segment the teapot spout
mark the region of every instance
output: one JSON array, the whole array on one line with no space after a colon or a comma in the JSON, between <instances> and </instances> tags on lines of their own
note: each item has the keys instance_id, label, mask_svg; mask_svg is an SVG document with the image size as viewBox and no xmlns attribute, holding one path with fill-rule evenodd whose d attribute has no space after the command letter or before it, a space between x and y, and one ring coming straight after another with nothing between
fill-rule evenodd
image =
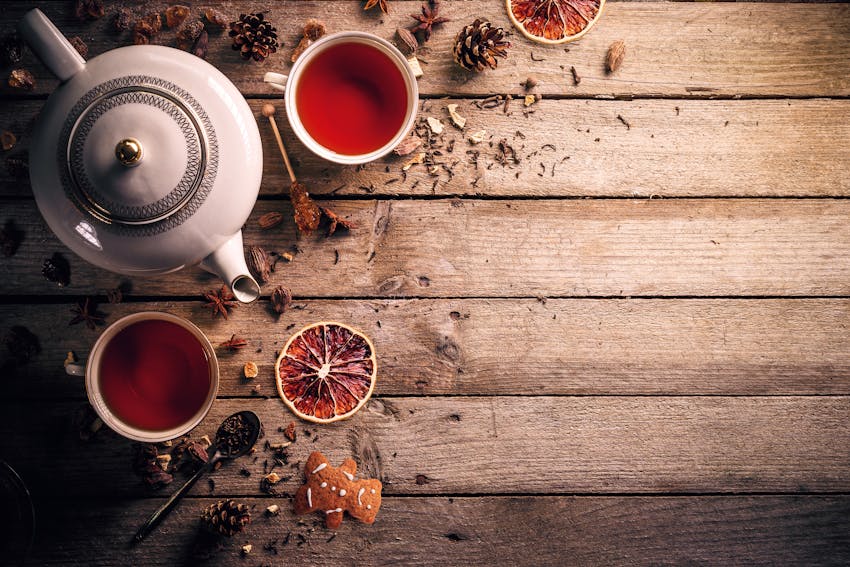
<instances>
[{"instance_id":1,"label":"teapot spout","mask_svg":"<svg viewBox=\"0 0 850 567\"><path fill-rule=\"evenodd\" d=\"M37 56L60 81L65 82L85 67L85 60L76 50L57 27L53 24L41 10L34 8L26 13L18 26L20 34Z\"/></svg>"},{"instance_id":2,"label":"teapot spout","mask_svg":"<svg viewBox=\"0 0 850 567\"><path fill-rule=\"evenodd\" d=\"M250 303L258 299L260 295L260 287L256 280L251 276L244 257L242 234L241 230L209 255L200 264L201 268L219 276L230 288L236 299L243 303Z\"/></svg>"}]
</instances>

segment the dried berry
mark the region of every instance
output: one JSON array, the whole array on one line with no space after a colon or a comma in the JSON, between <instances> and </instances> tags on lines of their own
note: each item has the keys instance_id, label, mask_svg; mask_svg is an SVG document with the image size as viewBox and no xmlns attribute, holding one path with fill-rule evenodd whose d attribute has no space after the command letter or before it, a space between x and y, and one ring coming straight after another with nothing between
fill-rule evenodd
<instances>
[{"instance_id":1,"label":"dried berry","mask_svg":"<svg viewBox=\"0 0 850 567\"><path fill-rule=\"evenodd\" d=\"M133 469L137 475L141 476L146 484L151 488L156 489L161 488L169 484L173 481L173 476L167 472L157 463L158 451L155 445L149 444L136 444L133 459Z\"/></svg>"},{"instance_id":2,"label":"dried berry","mask_svg":"<svg viewBox=\"0 0 850 567\"><path fill-rule=\"evenodd\" d=\"M210 290L202 294L207 301L209 306L212 310L212 316L222 315L227 320L230 310L236 307L235 299L232 293L224 285L218 290Z\"/></svg>"},{"instance_id":3,"label":"dried berry","mask_svg":"<svg viewBox=\"0 0 850 567\"><path fill-rule=\"evenodd\" d=\"M196 41L192 49L192 54L200 58L205 59L208 51L208 34L205 29L200 35Z\"/></svg>"},{"instance_id":4,"label":"dried berry","mask_svg":"<svg viewBox=\"0 0 850 567\"><path fill-rule=\"evenodd\" d=\"M190 9L188 6L180 5L174 5L165 9L165 26L169 28L173 28L178 26L186 20L190 13Z\"/></svg>"},{"instance_id":5,"label":"dried berry","mask_svg":"<svg viewBox=\"0 0 850 567\"><path fill-rule=\"evenodd\" d=\"M29 165L27 155L23 153L18 153L7 158L6 163L7 172L12 178L20 180L28 178L29 172Z\"/></svg>"},{"instance_id":6,"label":"dried berry","mask_svg":"<svg viewBox=\"0 0 850 567\"><path fill-rule=\"evenodd\" d=\"M185 51L193 50L196 42L204 31L204 24L199 20L194 20L183 25L176 33L176 43L179 48Z\"/></svg>"},{"instance_id":7,"label":"dried berry","mask_svg":"<svg viewBox=\"0 0 850 567\"><path fill-rule=\"evenodd\" d=\"M37 336L23 326L15 325L3 336L3 341L12 360L18 364L23 364L28 362L35 356L41 352L41 348Z\"/></svg>"},{"instance_id":8,"label":"dried berry","mask_svg":"<svg viewBox=\"0 0 850 567\"><path fill-rule=\"evenodd\" d=\"M10 257L14 255L23 239L23 231L19 230L15 224L14 220L8 219L0 231L0 250L5 257Z\"/></svg>"},{"instance_id":9,"label":"dried berry","mask_svg":"<svg viewBox=\"0 0 850 567\"><path fill-rule=\"evenodd\" d=\"M412 14L411 17L419 23L410 29L411 32L418 35L422 38L423 42L427 42L430 38L433 26L451 21L448 18L439 16L440 0L426 0L421 7L421 14Z\"/></svg>"},{"instance_id":10,"label":"dried berry","mask_svg":"<svg viewBox=\"0 0 850 567\"><path fill-rule=\"evenodd\" d=\"M267 21L263 13L255 13L251 14L240 14L239 20L230 24L229 36L233 38L233 49L239 51L243 59L252 59L258 62L265 60L268 56L277 51L278 44L276 28Z\"/></svg>"},{"instance_id":11,"label":"dried berry","mask_svg":"<svg viewBox=\"0 0 850 567\"><path fill-rule=\"evenodd\" d=\"M69 326L84 322L87 328L94 330L97 326L101 326L105 324L105 315L101 313L97 310L97 302L91 297L86 297L84 301L78 303L70 312L75 315L69 323Z\"/></svg>"},{"instance_id":12,"label":"dried berry","mask_svg":"<svg viewBox=\"0 0 850 567\"><path fill-rule=\"evenodd\" d=\"M67 286L70 282L70 265L67 259L61 254L57 252L53 254L51 258L44 260L42 267L42 273L45 278L52 282L56 283L61 287Z\"/></svg>"},{"instance_id":13,"label":"dried berry","mask_svg":"<svg viewBox=\"0 0 850 567\"><path fill-rule=\"evenodd\" d=\"M3 130L5 131L0 132L0 146L4 151L8 151L12 149L15 145L17 141L16 136L12 132Z\"/></svg>"},{"instance_id":14,"label":"dried berry","mask_svg":"<svg viewBox=\"0 0 850 567\"><path fill-rule=\"evenodd\" d=\"M230 18L220 11L214 8L207 8L204 12L204 16L209 23L222 30L228 27L228 23L230 22Z\"/></svg>"},{"instance_id":15,"label":"dried berry","mask_svg":"<svg viewBox=\"0 0 850 567\"><path fill-rule=\"evenodd\" d=\"M367 0L364 6L364 11L370 10L377 5L380 7L381 12L388 15L388 0Z\"/></svg>"},{"instance_id":16,"label":"dried berry","mask_svg":"<svg viewBox=\"0 0 850 567\"><path fill-rule=\"evenodd\" d=\"M272 256L266 250L259 246L247 246L246 253L246 258L247 264L251 272L261 284L265 283L269 280L270 274L274 269L275 262L272 261Z\"/></svg>"},{"instance_id":17,"label":"dried berry","mask_svg":"<svg viewBox=\"0 0 850 567\"><path fill-rule=\"evenodd\" d=\"M118 32L122 32L128 30L132 25L132 13L126 8L119 8L115 13L112 21L113 23L113 29Z\"/></svg>"},{"instance_id":18,"label":"dried berry","mask_svg":"<svg viewBox=\"0 0 850 567\"><path fill-rule=\"evenodd\" d=\"M279 286L273 290L270 297L271 305L274 311L278 314L283 314L292 302L292 294L289 289L281 286Z\"/></svg>"},{"instance_id":19,"label":"dried berry","mask_svg":"<svg viewBox=\"0 0 850 567\"><path fill-rule=\"evenodd\" d=\"M98 19L104 16L105 12L102 0L75 0L75 16L81 21Z\"/></svg>"},{"instance_id":20,"label":"dried berry","mask_svg":"<svg viewBox=\"0 0 850 567\"><path fill-rule=\"evenodd\" d=\"M5 67L16 65L22 60L23 43L17 33L12 33L5 36L0 41L0 66Z\"/></svg>"},{"instance_id":21,"label":"dried berry","mask_svg":"<svg viewBox=\"0 0 850 567\"><path fill-rule=\"evenodd\" d=\"M233 334L230 339L221 343L218 347L234 352L238 350L247 346L247 341L244 339Z\"/></svg>"},{"instance_id":22,"label":"dried berry","mask_svg":"<svg viewBox=\"0 0 850 567\"><path fill-rule=\"evenodd\" d=\"M275 227L283 221L283 214L279 212L269 212L259 217L258 222L260 229L265 230Z\"/></svg>"},{"instance_id":23,"label":"dried berry","mask_svg":"<svg viewBox=\"0 0 850 567\"><path fill-rule=\"evenodd\" d=\"M25 90L33 90L36 84L35 79L31 72L25 69L15 69L11 71L8 80L8 85L13 88Z\"/></svg>"},{"instance_id":24,"label":"dried berry","mask_svg":"<svg viewBox=\"0 0 850 567\"><path fill-rule=\"evenodd\" d=\"M622 40L618 40L612 43L607 52L605 63L606 69L608 73L614 73L619 69L623 62L625 55L625 44Z\"/></svg>"},{"instance_id":25,"label":"dried berry","mask_svg":"<svg viewBox=\"0 0 850 567\"><path fill-rule=\"evenodd\" d=\"M88 54L88 47L86 43L78 36L74 36L69 39L69 41L76 51L84 58L86 58Z\"/></svg>"}]
</instances>

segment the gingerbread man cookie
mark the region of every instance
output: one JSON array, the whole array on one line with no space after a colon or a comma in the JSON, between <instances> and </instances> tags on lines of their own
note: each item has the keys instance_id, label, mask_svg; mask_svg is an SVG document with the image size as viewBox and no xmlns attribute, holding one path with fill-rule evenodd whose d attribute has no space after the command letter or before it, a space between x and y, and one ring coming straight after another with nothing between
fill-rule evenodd
<instances>
[{"instance_id":1,"label":"gingerbread man cookie","mask_svg":"<svg viewBox=\"0 0 850 567\"><path fill-rule=\"evenodd\" d=\"M322 511L326 517L326 528L337 529L341 524L345 510L354 518L369 525L374 522L381 503L381 482L375 479L355 480L354 476L357 466L353 459L348 458L337 468L332 467L321 452L313 452L308 458L305 468L306 482L299 489L294 500L296 514L303 514L316 511Z\"/></svg>"}]
</instances>

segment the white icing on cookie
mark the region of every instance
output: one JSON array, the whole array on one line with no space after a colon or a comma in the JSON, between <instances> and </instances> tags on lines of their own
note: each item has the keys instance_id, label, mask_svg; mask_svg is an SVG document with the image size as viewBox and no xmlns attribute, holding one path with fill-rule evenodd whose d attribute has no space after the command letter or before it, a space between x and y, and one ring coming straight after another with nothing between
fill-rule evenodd
<instances>
[{"instance_id":1,"label":"white icing on cookie","mask_svg":"<svg viewBox=\"0 0 850 567\"><path fill-rule=\"evenodd\" d=\"M340 489L339 494L341 496L345 496L347 492L345 489Z\"/></svg>"},{"instance_id":2,"label":"white icing on cookie","mask_svg":"<svg viewBox=\"0 0 850 567\"><path fill-rule=\"evenodd\" d=\"M366 505L367 509L371 509L371 505L369 504Z\"/></svg>"},{"instance_id":3,"label":"white icing on cookie","mask_svg":"<svg viewBox=\"0 0 850 567\"><path fill-rule=\"evenodd\" d=\"M308 505L311 509L312 507L312 501L311 494L311 490L309 487L306 492Z\"/></svg>"},{"instance_id":4,"label":"white icing on cookie","mask_svg":"<svg viewBox=\"0 0 850 567\"><path fill-rule=\"evenodd\" d=\"M315 474L320 471L327 467L327 463L323 463L319 465L312 471L311 475L312 474Z\"/></svg>"},{"instance_id":5,"label":"white icing on cookie","mask_svg":"<svg viewBox=\"0 0 850 567\"><path fill-rule=\"evenodd\" d=\"M331 489L332 491L336 491L336 487L334 486L332 486Z\"/></svg>"},{"instance_id":6,"label":"white icing on cookie","mask_svg":"<svg viewBox=\"0 0 850 567\"><path fill-rule=\"evenodd\" d=\"M376 492L377 491L373 488L372 490L371 488L371 494L375 494Z\"/></svg>"},{"instance_id":7,"label":"white icing on cookie","mask_svg":"<svg viewBox=\"0 0 850 567\"><path fill-rule=\"evenodd\" d=\"M337 509L327 510L324 512L327 514L329 514L343 511L342 508L335 508Z\"/></svg>"},{"instance_id":8,"label":"white icing on cookie","mask_svg":"<svg viewBox=\"0 0 850 567\"><path fill-rule=\"evenodd\" d=\"M327 482L322 482L320 485L320 487L325 488L327 487Z\"/></svg>"},{"instance_id":9,"label":"white icing on cookie","mask_svg":"<svg viewBox=\"0 0 850 567\"><path fill-rule=\"evenodd\" d=\"M361 487L358 492L357 497L357 499L358 505L362 506L361 496L365 491L366 489Z\"/></svg>"},{"instance_id":10,"label":"white icing on cookie","mask_svg":"<svg viewBox=\"0 0 850 567\"><path fill-rule=\"evenodd\" d=\"M354 481L354 475L345 471L341 471L350 481Z\"/></svg>"}]
</instances>

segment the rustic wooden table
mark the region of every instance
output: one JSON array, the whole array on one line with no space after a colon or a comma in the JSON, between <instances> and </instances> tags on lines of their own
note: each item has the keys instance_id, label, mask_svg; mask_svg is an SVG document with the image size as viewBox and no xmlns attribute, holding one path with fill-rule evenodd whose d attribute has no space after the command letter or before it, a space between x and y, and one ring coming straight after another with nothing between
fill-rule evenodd
<instances>
[{"instance_id":1,"label":"rustic wooden table","mask_svg":"<svg viewBox=\"0 0 850 567\"><path fill-rule=\"evenodd\" d=\"M0 456L21 472L36 500L37 530L32 563L94 565L426 564L847 563L850 559L850 201L850 6L836 4L610 2L598 26L577 44L546 48L514 35L511 53L496 70L474 77L454 66L449 52L457 29L479 16L509 28L501 0L446 0L442 11L451 19L422 50L421 115L440 118L447 126L441 162L449 166L433 175L418 164L402 179L403 158L391 157L360 169L324 164L297 142L284 119L279 122L303 183L359 225L349 236L297 239L292 222L261 232L256 218L271 210L290 215L286 176L266 122L259 123L267 156L260 200L245 227L245 242L280 251L299 247L293 261L278 268L264 292L281 283L293 289L295 306L278 320L269 311L268 297L235 310L229 320L212 319L200 293L219 284L198 269L132 281L85 264L61 245L41 220L27 182L0 170L3 223L12 218L25 237L15 255L1 259L0 308L3 332L21 324L37 335L42 351L27 364L4 363L0 386ZM275 395L272 362L295 327L331 318L363 328L375 341L381 371L375 397L355 418L329 426L300 425L289 461L302 463L313 449L323 451L335 464L349 456L384 483L384 503L373 527L346 520L337 532L292 515L289 497L302 482L301 469L284 467L279 498L260 491L264 454L227 465L203 482L142 546L128 548L130 535L177 485L152 493L131 470L131 443L106 430L83 442L74 418L86 402L84 385L62 372L66 351L84 354L100 332L69 324L71 306L88 295L99 297L108 322L138 310L163 310L190 318L217 344L235 334L248 338L249 349L222 354L221 395L195 434L211 434L222 417L242 408L258 412L273 443L293 417ZM213 4L229 15L267 9L286 46L264 64L244 63L230 50L228 38L212 36L208 59L237 84L255 110L278 95L260 81L264 71L284 69L306 18L321 17L332 31L360 28L388 38L419 9L419 1L391 0L389 16L363 12L359 1L215 2L193 2L193 14ZM7 33L26 10L37 4L69 36L78 35L89 45L89 57L130 42L129 35L109 32L110 18L84 24L74 20L70 1L2 3L2 31ZM24 61L39 83L30 94L1 87L0 128L16 133L19 142L3 159L27 151L33 119L57 83L29 53ZM254 520L245 533L216 546L199 534L199 514L205 506L228 495L255 506ZM41 262L56 251L71 259L71 285L61 289L41 277ZM604 51L617 38L627 45L626 63L615 75L604 74ZM535 75L543 100L526 109L516 100L528 75ZM260 363L259 393L239 377L246 360ZM453 101L468 121L465 133L449 126L446 106ZM510 109L478 107L487 96L513 94ZM131 285L121 304L106 304L104 293L122 283ZM169 5L156 0L126 3L138 15ZM464 136L482 128L494 142L471 147ZM517 159L500 164L498 142L514 146ZM261 514L274 501L284 509L276 518ZM239 548L250 541L254 551L242 559Z\"/></svg>"}]
</instances>

